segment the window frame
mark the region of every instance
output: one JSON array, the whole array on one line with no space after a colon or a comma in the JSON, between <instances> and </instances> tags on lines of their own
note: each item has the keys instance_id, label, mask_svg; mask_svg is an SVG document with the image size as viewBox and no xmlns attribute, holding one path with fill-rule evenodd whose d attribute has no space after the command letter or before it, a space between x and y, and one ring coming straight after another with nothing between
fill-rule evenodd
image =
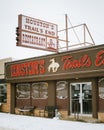
<instances>
[{"instance_id":1,"label":"window frame","mask_svg":"<svg viewBox=\"0 0 104 130\"><path fill-rule=\"evenodd\" d=\"M32 85L32 98L35 99L47 99L48 97L48 84L47 82L36 82L38 83L33 83ZM35 90L33 90L33 89L35 86L33 85L39 85L37 88L39 89L37 89L38 95L38 97L34 97L33 95ZM45 88L46 86L46 89L47 91L40 92L42 91L39 90L42 90L42 87L45 87L40 85L42 85L43 83L45 85L46 84ZM43 92L46 97L41 97L40 94L41 96ZM44 93L46 92L46 94ZM43 90L44 90L45 89L43 89Z\"/></svg>"},{"instance_id":2,"label":"window frame","mask_svg":"<svg viewBox=\"0 0 104 130\"><path fill-rule=\"evenodd\" d=\"M1 96L0 97L0 103L7 103L7 84L5 83L0 83L0 91ZM2 96L4 97L6 98L2 98ZM5 87L3 88L1 88L1 87ZM5 101L2 101L3 100Z\"/></svg>"},{"instance_id":3,"label":"window frame","mask_svg":"<svg viewBox=\"0 0 104 130\"><path fill-rule=\"evenodd\" d=\"M30 99L30 98L31 90L30 92L31 88L31 87L29 83L19 83L21 84L16 84L16 99ZM17 93L17 89L18 85L22 85L20 86L27 85L29 87L29 91L27 91L23 92L20 90L19 89ZM21 92L22 95L21 96L25 95L26 92L30 93L29 94L29 96L27 97L18 97L17 94L18 92ZM23 89L23 88L22 87L22 89Z\"/></svg>"},{"instance_id":4,"label":"window frame","mask_svg":"<svg viewBox=\"0 0 104 130\"><path fill-rule=\"evenodd\" d=\"M56 83L56 97L59 99L64 99L68 98L68 90L67 92L68 88L68 82L66 81L59 81ZM58 96L58 91L60 92L61 90L65 90L66 88L66 96L60 95L62 96ZM57 89L58 85L62 85L60 84L66 85L64 86L59 87L59 90L58 89L58 87ZM62 87L62 88L61 89L61 87ZM61 93L62 93L62 92L61 91Z\"/></svg>"}]
</instances>

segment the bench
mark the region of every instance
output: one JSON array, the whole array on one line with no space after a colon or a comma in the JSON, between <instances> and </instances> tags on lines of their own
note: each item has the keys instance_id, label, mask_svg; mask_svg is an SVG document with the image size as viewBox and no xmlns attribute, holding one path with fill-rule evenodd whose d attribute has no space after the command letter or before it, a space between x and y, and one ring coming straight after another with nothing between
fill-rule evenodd
<instances>
[{"instance_id":1,"label":"bench","mask_svg":"<svg viewBox=\"0 0 104 130\"><path fill-rule=\"evenodd\" d=\"M54 106L45 106L44 113L44 117L48 117L51 118L55 117L55 109L58 109Z\"/></svg>"},{"instance_id":2,"label":"bench","mask_svg":"<svg viewBox=\"0 0 104 130\"><path fill-rule=\"evenodd\" d=\"M19 114L28 115L34 115L35 106L25 106L23 107L18 109L19 113Z\"/></svg>"}]
</instances>

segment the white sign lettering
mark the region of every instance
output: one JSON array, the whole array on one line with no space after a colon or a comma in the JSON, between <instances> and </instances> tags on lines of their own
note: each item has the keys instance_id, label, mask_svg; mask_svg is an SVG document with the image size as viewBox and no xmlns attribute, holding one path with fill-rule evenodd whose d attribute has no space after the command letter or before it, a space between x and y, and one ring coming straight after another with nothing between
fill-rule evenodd
<instances>
[{"instance_id":1,"label":"white sign lettering","mask_svg":"<svg viewBox=\"0 0 104 130\"><path fill-rule=\"evenodd\" d=\"M39 35L35 34L32 34L31 32L31 34L27 32L22 32L22 37L21 35L22 39L21 37L22 41L21 40L22 45L34 47L46 48L46 37L44 36Z\"/></svg>"}]
</instances>

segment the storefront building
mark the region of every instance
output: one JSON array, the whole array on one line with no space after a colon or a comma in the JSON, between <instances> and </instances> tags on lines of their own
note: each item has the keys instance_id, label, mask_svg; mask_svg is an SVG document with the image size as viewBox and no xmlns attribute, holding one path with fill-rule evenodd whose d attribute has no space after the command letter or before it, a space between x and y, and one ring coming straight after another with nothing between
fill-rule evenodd
<instances>
[{"instance_id":1,"label":"storefront building","mask_svg":"<svg viewBox=\"0 0 104 130\"><path fill-rule=\"evenodd\" d=\"M10 109L10 97L7 96L10 96L6 93L8 92L9 94L10 88L9 87L10 85L9 84L7 85L5 78L5 70L4 72L5 68L4 70L5 66L6 61L7 62L11 62L12 60L12 58L3 58L5 59L0 59L0 111L8 112Z\"/></svg>"},{"instance_id":2,"label":"storefront building","mask_svg":"<svg viewBox=\"0 0 104 130\"><path fill-rule=\"evenodd\" d=\"M10 88L8 98L10 98L10 109L10 113L16 113L16 108L22 107L25 106L36 106L37 110L41 108L41 109L48 105L55 106L57 107L60 112L64 115L69 116L67 115L72 115L76 112L83 116L84 115L90 115L95 118L104 119L104 45L97 45L99 46L94 46L86 48L79 49L61 53L44 56L31 58L27 59L10 62L6 63L5 67L5 71L6 75L5 78L9 88Z\"/></svg>"}]
</instances>

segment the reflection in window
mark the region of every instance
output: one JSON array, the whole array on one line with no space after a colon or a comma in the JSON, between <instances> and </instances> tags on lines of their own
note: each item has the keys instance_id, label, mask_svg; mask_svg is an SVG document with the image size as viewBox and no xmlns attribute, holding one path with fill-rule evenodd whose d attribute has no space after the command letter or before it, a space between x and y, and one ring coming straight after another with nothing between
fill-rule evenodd
<instances>
[{"instance_id":1,"label":"reflection in window","mask_svg":"<svg viewBox=\"0 0 104 130\"><path fill-rule=\"evenodd\" d=\"M16 87L16 97L19 99L29 99L30 97L30 84L17 84Z\"/></svg>"},{"instance_id":2,"label":"reflection in window","mask_svg":"<svg viewBox=\"0 0 104 130\"><path fill-rule=\"evenodd\" d=\"M73 99L78 99L79 98L80 88L80 84L75 83L77 84L71 84L71 94Z\"/></svg>"},{"instance_id":3,"label":"reflection in window","mask_svg":"<svg viewBox=\"0 0 104 130\"><path fill-rule=\"evenodd\" d=\"M6 103L7 101L7 89L6 84L0 84L0 103Z\"/></svg>"},{"instance_id":4,"label":"reflection in window","mask_svg":"<svg viewBox=\"0 0 104 130\"><path fill-rule=\"evenodd\" d=\"M57 81L56 88L57 94L57 98L62 99L67 98L68 97L67 88L68 86L66 81L59 81L58 83Z\"/></svg>"},{"instance_id":5,"label":"reflection in window","mask_svg":"<svg viewBox=\"0 0 104 130\"><path fill-rule=\"evenodd\" d=\"M104 99L104 77L100 78L98 83L99 87L99 97L102 99Z\"/></svg>"},{"instance_id":6,"label":"reflection in window","mask_svg":"<svg viewBox=\"0 0 104 130\"><path fill-rule=\"evenodd\" d=\"M44 82L40 82L38 83L33 83L32 86L32 96L34 99L39 98L45 98L45 100L48 96L48 83Z\"/></svg>"},{"instance_id":7,"label":"reflection in window","mask_svg":"<svg viewBox=\"0 0 104 130\"><path fill-rule=\"evenodd\" d=\"M92 87L90 81L89 83L83 84L82 85L83 89L82 87L82 92L84 95L85 100L86 99L90 98L88 99L92 98Z\"/></svg>"}]
</instances>

